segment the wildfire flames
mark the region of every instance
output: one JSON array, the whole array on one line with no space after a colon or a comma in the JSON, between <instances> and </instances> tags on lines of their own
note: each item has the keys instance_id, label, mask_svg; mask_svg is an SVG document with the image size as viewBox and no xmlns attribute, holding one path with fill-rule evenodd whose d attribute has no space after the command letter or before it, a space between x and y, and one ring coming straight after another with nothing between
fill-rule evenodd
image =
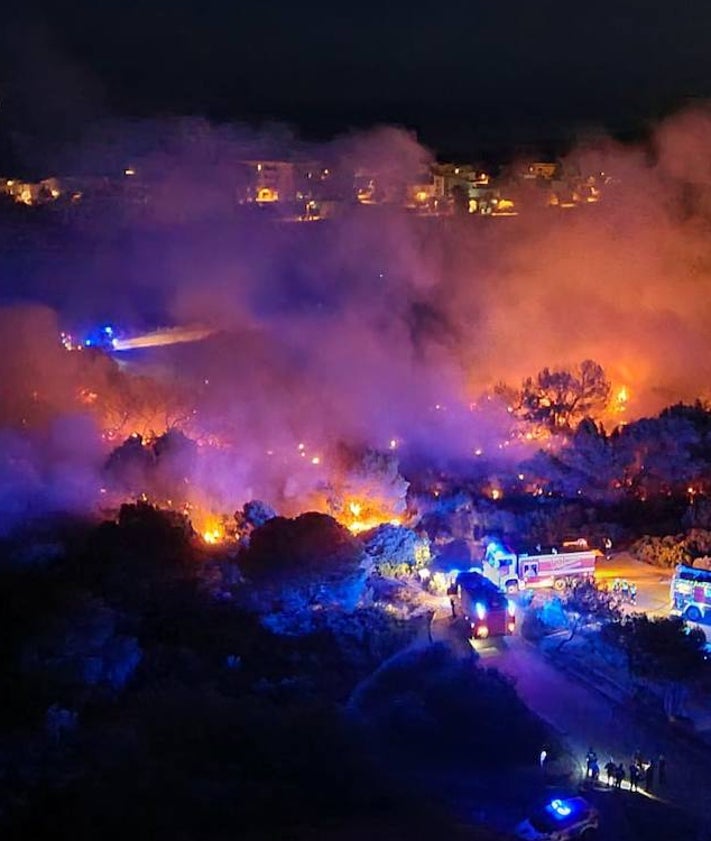
<instances>
[{"instance_id":1,"label":"wildfire flames","mask_svg":"<svg viewBox=\"0 0 711 841\"><path fill-rule=\"evenodd\" d=\"M144 145L167 151L135 162L133 153L121 157L122 189L133 190L150 170L151 192L125 215L126 241L136 244L117 260L113 251L86 260L103 241L85 215L67 205L67 227L77 243L60 266L67 290L61 315L39 305L6 307L0 314L0 373L8 513L31 505L64 511L64 486L70 509L82 511L117 495L179 500L229 517L249 500L260 500L289 517L312 510L332 515L354 533L405 520L407 488L397 484L398 467L367 466L355 480L337 458L340 447L391 455L396 463L423 466L422 487L435 485L438 471L458 462L483 475L495 461L508 467L509 478L539 450L550 456L587 415L607 432L680 401L692 404L710 380L705 282L709 275L707 186L701 175L711 132L711 117L694 113L673 118L658 129L653 162L645 149L582 148L559 165L571 173L592 173L604 190L599 205L566 216L529 203L526 192L498 189L497 214L518 212L521 220L480 224L463 211L440 223L390 207L353 209L352 178L348 201L326 222L299 229L275 223L271 213L244 214L236 227L223 210L235 202L224 171L211 161L229 161L223 134L201 125L198 144L184 148L185 126L170 141ZM360 200L369 203L414 184L413 200L422 202L436 183L419 186L433 158L410 134L385 128L323 149L326 158L360 172ZM94 346L60 333L80 312L139 318L142 336L108 335L109 345ZM585 360L597 362L605 375L605 408L572 402L561 377ZM58 268L47 249L28 247L26 276L39 284L25 298L39 301ZM201 452L187 464L174 463L154 445L169 430L180 430ZM550 393L560 390L561 401L513 402L495 390L500 382L520 394L545 370ZM147 443L134 449L120 482L110 483L105 463L133 432ZM220 517L192 513L196 529L210 545L230 538ZM498 486L494 470L480 480L489 497L512 495L504 470ZM4 182L8 194L27 201L27 185ZM148 331L160 317L191 326ZM47 182L45 199L70 190ZM98 264L106 268L100 285L91 273Z\"/></svg>"},{"instance_id":2,"label":"wildfire flames","mask_svg":"<svg viewBox=\"0 0 711 841\"><path fill-rule=\"evenodd\" d=\"M395 516L387 507L385 503L374 500L361 499L348 501L343 512L335 517L355 535L374 529L386 523L394 525L402 525L402 517Z\"/></svg>"}]
</instances>

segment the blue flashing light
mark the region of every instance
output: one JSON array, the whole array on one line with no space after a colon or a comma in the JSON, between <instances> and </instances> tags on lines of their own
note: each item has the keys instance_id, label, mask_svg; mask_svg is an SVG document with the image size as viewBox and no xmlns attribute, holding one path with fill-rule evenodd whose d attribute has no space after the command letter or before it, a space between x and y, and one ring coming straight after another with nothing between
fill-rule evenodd
<instances>
[{"instance_id":1,"label":"blue flashing light","mask_svg":"<svg viewBox=\"0 0 711 841\"><path fill-rule=\"evenodd\" d=\"M112 336L114 331L113 332L113 328L109 325L105 326L104 326L103 330L106 335L108 336Z\"/></svg>"},{"instance_id":2,"label":"blue flashing light","mask_svg":"<svg viewBox=\"0 0 711 841\"><path fill-rule=\"evenodd\" d=\"M86 339L84 343L85 347L89 347L93 344L92 343L90 339Z\"/></svg>"},{"instance_id":3,"label":"blue flashing light","mask_svg":"<svg viewBox=\"0 0 711 841\"><path fill-rule=\"evenodd\" d=\"M560 799L553 799L550 804L549 807L554 816L561 819L570 816L572 812L572 806Z\"/></svg>"},{"instance_id":4,"label":"blue flashing light","mask_svg":"<svg viewBox=\"0 0 711 841\"><path fill-rule=\"evenodd\" d=\"M492 540L487 544L485 556L490 563L497 567L500 561L506 561L510 559L512 555L511 551L504 547L502 543L497 540Z\"/></svg>"},{"instance_id":5,"label":"blue flashing light","mask_svg":"<svg viewBox=\"0 0 711 841\"><path fill-rule=\"evenodd\" d=\"M479 620L484 620L486 616L486 610L485 606L481 602L477 602L475 606L476 613Z\"/></svg>"}]
</instances>

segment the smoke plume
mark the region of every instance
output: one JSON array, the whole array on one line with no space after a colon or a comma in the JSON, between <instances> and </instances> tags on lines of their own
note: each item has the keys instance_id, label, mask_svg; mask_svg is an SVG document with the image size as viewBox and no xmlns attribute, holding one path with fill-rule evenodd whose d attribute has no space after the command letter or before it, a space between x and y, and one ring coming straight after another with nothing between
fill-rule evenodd
<instances>
[{"instance_id":1,"label":"smoke plume","mask_svg":"<svg viewBox=\"0 0 711 841\"><path fill-rule=\"evenodd\" d=\"M711 368L709 309L711 190L711 113L703 109L670 117L643 146L623 146L611 140L581 145L564 162L564 169L604 178L606 184L600 203L567 211L531 204L513 218L422 218L387 204L369 207L349 205L327 222L295 224L235 209L238 162L297 154L329 166L336 177L357 171L373 174L384 193L421 180L434 155L403 129L382 128L317 146L302 144L283 129L262 133L235 127L215 127L199 119L97 127L83 145L65 153L64 172L120 175L126 167L136 171L121 197L70 212L21 220L7 213L1 224L15 237L20 228L29 247L0 252L1 293L8 306L0 315L3 459L1 507L14 517L45 500L50 508L93 504L105 454L128 433L159 434L173 424L201 443L201 456L187 482L196 494L233 510L252 496L297 506L321 484L333 482L341 445L416 454L435 463L471 455L474 447L494 447L501 437L498 415L480 397L500 381L516 384L545 366L565 368L588 358L600 361L614 385L630 391L629 419L676 401L705 396ZM60 347L58 330L108 319L134 332L165 325L202 325L212 333L201 341L131 352L117 361Z\"/></svg>"}]
</instances>

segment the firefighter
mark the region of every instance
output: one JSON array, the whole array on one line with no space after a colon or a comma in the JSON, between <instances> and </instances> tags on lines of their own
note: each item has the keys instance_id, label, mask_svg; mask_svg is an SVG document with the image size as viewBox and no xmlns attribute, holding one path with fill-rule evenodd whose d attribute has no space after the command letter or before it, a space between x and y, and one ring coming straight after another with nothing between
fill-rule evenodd
<instances>
[{"instance_id":1,"label":"firefighter","mask_svg":"<svg viewBox=\"0 0 711 841\"><path fill-rule=\"evenodd\" d=\"M632 605L636 605L637 597L637 585L633 583L630 583L629 588L629 600Z\"/></svg>"},{"instance_id":2,"label":"firefighter","mask_svg":"<svg viewBox=\"0 0 711 841\"><path fill-rule=\"evenodd\" d=\"M622 601L625 602L629 599L629 584L626 579L621 582L620 589L620 593Z\"/></svg>"},{"instance_id":3,"label":"firefighter","mask_svg":"<svg viewBox=\"0 0 711 841\"><path fill-rule=\"evenodd\" d=\"M594 750L591 745L586 756L586 778L591 778L593 774L593 765L597 765L597 755Z\"/></svg>"},{"instance_id":4,"label":"firefighter","mask_svg":"<svg viewBox=\"0 0 711 841\"><path fill-rule=\"evenodd\" d=\"M645 789L647 792L651 792L653 786L654 772L654 765L651 759L647 766L645 776Z\"/></svg>"},{"instance_id":5,"label":"firefighter","mask_svg":"<svg viewBox=\"0 0 711 841\"><path fill-rule=\"evenodd\" d=\"M630 791L637 791L639 778L639 768L637 764L633 762L629 765L630 787Z\"/></svg>"},{"instance_id":6,"label":"firefighter","mask_svg":"<svg viewBox=\"0 0 711 841\"><path fill-rule=\"evenodd\" d=\"M666 781L666 760L664 755L660 755L658 759L657 768L658 766L658 777L660 785L664 785Z\"/></svg>"}]
</instances>

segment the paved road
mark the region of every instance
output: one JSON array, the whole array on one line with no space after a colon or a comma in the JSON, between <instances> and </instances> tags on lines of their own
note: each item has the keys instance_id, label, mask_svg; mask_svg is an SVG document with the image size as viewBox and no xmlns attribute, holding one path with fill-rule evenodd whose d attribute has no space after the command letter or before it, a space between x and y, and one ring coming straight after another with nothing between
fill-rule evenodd
<instances>
[{"instance_id":1,"label":"paved road","mask_svg":"<svg viewBox=\"0 0 711 841\"><path fill-rule=\"evenodd\" d=\"M603 557L598 561L596 569L596 579L601 583L606 584L611 587L615 579L626 580L637 585L637 604L633 609L646 612L651 615L659 615L668 614L670 606L670 582L673 571L655 567L636 560L628 553L617 553L608 560Z\"/></svg>"},{"instance_id":2,"label":"paved road","mask_svg":"<svg viewBox=\"0 0 711 841\"><path fill-rule=\"evenodd\" d=\"M711 753L671 730L665 723L644 720L643 714L619 706L595 688L560 670L535 647L518 636L475 642L482 666L496 668L513 679L523 702L562 735L580 762L581 777L583 759L590 745L594 746L603 766L609 757L628 766L633 755L639 750L646 756L657 758L662 752L668 761L669 779L662 793L656 787L651 799L645 794L632 794L626 781L624 809L605 796L606 791L595 794L603 797L602 806L611 812L610 822L615 828L610 838L638 837L621 830L631 814L639 813L641 821L658 810L661 823L671 814L667 806L677 805L695 815L711 827L711 800L706 795L711 782ZM638 602L631 610L643 610L652 615L668 615L670 572L649 566L621 553L599 563L599 578L610 583L616 578L625 579L638 585ZM465 638L465 629L452 621L449 608L444 605L437 610L432 628L435 641L445 641L462 656L470 655L469 644Z\"/></svg>"},{"instance_id":3,"label":"paved road","mask_svg":"<svg viewBox=\"0 0 711 841\"><path fill-rule=\"evenodd\" d=\"M687 742L678 739L666 726L647 722L613 703L593 688L568 675L554 665L535 647L518 636L475 642L474 647L480 658L478 662L481 667L494 667L512 679L519 695L527 706L550 724L568 745L577 763L579 781L583 778L584 758L589 746L593 746L599 756L601 767L610 758L627 766L638 749L643 755L656 758L663 752L668 762L668 780L662 791L655 785L652 794L630 792L627 780L622 794L613 792L603 785L585 795L596 802L604 818L605 830L600 833L601 841L635 841L640 838L696 841L696 830L688 834L687 818L676 812L677 805L711 828L711 802L707 802L707 790L711 782L711 753L690 748ZM450 613L442 607L438 612L433 623L434 641L446 641L460 656L471 656L471 650L462 625L452 621ZM541 786L539 792L511 792L511 801L507 806L508 816L517 814L527 796L546 797L546 790ZM640 827L649 825L660 827L657 834L641 835ZM467 783L462 779L458 800L466 804ZM474 787L470 782L469 797L473 802L477 800ZM487 805L487 796L481 795L479 807Z\"/></svg>"},{"instance_id":4,"label":"paved road","mask_svg":"<svg viewBox=\"0 0 711 841\"><path fill-rule=\"evenodd\" d=\"M673 571L652 566L636 560L628 553L617 553L609 560L603 558L597 562L596 578L599 582L607 584L611 587L615 579L626 580L637 585L637 605L625 607L626 611L642 611L651 616L669 616L671 604L670 585ZM711 643L711 621L701 623L689 623L703 631L709 643Z\"/></svg>"}]
</instances>

